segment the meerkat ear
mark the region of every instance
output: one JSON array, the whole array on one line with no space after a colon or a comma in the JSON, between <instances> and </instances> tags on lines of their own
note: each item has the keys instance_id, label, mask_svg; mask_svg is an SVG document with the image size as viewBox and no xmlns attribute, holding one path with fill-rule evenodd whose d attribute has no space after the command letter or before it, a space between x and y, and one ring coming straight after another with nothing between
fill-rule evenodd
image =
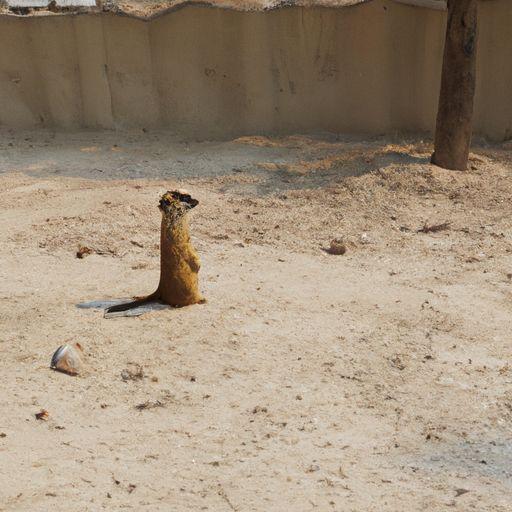
<instances>
[{"instance_id":1,"label":"meerkat ear","mask_svg":"<svg viewBox=\"0 0 512 512\"><path fill-rule=\"evenodd\" d=\"M192 209L193 208L199 204L199 201L195 199L194 199L189 196L185 202L184 203L188 209Z\"/></svg>"},{"instance_id":2,"label":"meerkat ear","mask_svg":"<svg viewBox=\"0 0 512 512\"><path fill-rule=\"evenodd\" d=\"M185 208L190 209L195 207L200 202L197 200L192 198L188 191L181 189L170 191L166 192L169 194L176 200L180 202Z\"/></svg>"},{"instance_id":3,"label":"meerkat ear","mask_svg":"<svg viewBox=\"0 0 512 512\"><path fill-rule=\"evenodd\" d=\"M193 198L188 194L184 195L181 195L179 199L181 204L187 209L191 209L198 205L199 201L198 200Z\"/></svg>"}]
</instances>

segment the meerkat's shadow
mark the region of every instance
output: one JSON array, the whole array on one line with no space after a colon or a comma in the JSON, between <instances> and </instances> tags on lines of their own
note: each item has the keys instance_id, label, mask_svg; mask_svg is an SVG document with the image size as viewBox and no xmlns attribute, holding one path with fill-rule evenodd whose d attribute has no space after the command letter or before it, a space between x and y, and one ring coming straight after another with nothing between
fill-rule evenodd
<instances>
[{"instance_id":1,"label":"meerkat's shadow","mask_svg":"<svg viewBox=\"0 0 512 512\"><path fill-rule=\"evenodd\" d=\"M104 300L93 301L77 304L76 307L82 309L104 309L104 318L127 317L132 317L139 316L152 311L158 311L168 309L172 307L156 300L145 303L127 310L122 311L108 312L108 308L117 305L126 304L132 302L133 298L124 298L126 299Z\"/></svg>"}]
</instances>

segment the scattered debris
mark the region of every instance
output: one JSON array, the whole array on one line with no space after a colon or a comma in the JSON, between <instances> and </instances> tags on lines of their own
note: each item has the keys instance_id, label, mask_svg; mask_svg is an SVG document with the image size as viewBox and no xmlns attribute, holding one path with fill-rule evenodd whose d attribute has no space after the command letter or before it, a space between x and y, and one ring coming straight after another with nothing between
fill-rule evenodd
<instances>
[{"instance_id":1,"label":"scattered debris","mask_svg":"<svg viewBox=\"0 0 512 512\"><path fill-rule=\"evenodd\" d=\"M121 377L124 382L131 381L136 381L144 379L144 373L143 368L141 365L130 363L134 368L126 368L121 371Z\"/></svg>"},{"instance_id":2,"label":"scattered debris","mask_svg":"<svg viewBox=\"0 0 512 512\"><path fill-rule=\"evenodd\" d=\"M35 414L35 418L38 420L47 421L49 417L49 413L47 410L43 409L41 411Z\"/></svg>"},{"instance_id":3,"label":"scattered debris","mask_svg":"<svg viewBox=\"0 0 512 512\"><path fill-rule=\"evenodd\" d=\"M394 367L401 371L403 371L406 367L404 363L402 361L399 355L396 355L396 356L390 359L389 360L390 364Z\"/></svg>"},{"instance_id":4,"label":"scattered debris","mask_svg":"<svg viewBox=\"0 0 512 512\"><path fill-rule=\"evenodd\" d=\"M361 243L366 245L371 244L374 242L373 240L368 233L365 232L361 234L359 238Z\"/></svg>"},{"instance_id":5,"label":"scattered debris","mask_svg":"<svg viewBox=\"0 0 512 512\"><path fill-rule=\"evenodd\" d=\"M261 412L263 413L267 413L268 411L267 407L262 407L258 405L252 409L252 414L256 414Z\"/></svg>"},{"instance_id":6,"label":"scattered debris","mask_svg":"<svg viewBox=\"0 0 512 512\"><path fill-rule=\"evenodd\" d=\"M92 255L90 254L107 255L115 256L117 255L116 251L109 249L100 249L81 245L75 254L78 259L83 259L87 256Z\"/></svg>"},{"instance_id":7,"label":"scattered debris","mask_svg":"<svg viewBox=\"0 0 512 512\"><path fill-rule=\"evenodd\" d=\"M510 372L511 368L508 364L506 364L500 368L499 369L498 371L500 375L505 375Z\"/></svg>"},{"instance_id":8,"label":"scattered debris","mask_svg":"<svg viewBox=\"0 0 512 512\"><path fill-rule=\"evenodd\" d=\"M362 382L364 381L360 378L355 376L340 374L340 378L344 379L349 380L360 382Z\"/></svg>"},{"instance_id":9,"label":"scattered debris","mask_svg":"<svg viewBox=\"0 0 512 512\"><path fill-rule=\"evenodd\" d=\"M175 401L175 397L173 394L166 392L162 398L153 401L149 400L145 402L135 405L134 408L139 411L165 407L169 403Z\"/></svg>"},{"instance_id":10,"label":"scattered debris","mask_svg":"<svg viewBox=\"0 0 512 512\"><path fill-rule=\"evenodd\" d=\"M218 495L224 499L224 500L232 511L236 512L238 511L238 507L237 507L232 503L221 484L219 484L218 489Z\"/></svg>"},{"instance_id":11,"label":"scattered debris","mask_svg":"<svg viewBox=\"0 0 512 512\"><path fill-rule=\"evenodd\" d=\"M83 349L79 343L70 344L62 345L56 350L51 359L50 368L73 376L78 374L82 365L81 356L83 353Z\"/></svg>"},{"instance_id":12,"label":"scattered debris","mask_svg":"<svg viewBox=\"0 0 512 512\"><path fill-rule=\"evenodd\" d=\"M336 255L342 255L346 253L347 249L346 245L343 239L341 238L336 238L332 240L331 239L330 246L328 249L322 249L329 254Z\"/></svg>"},{"instance_id":13,"label":"scattered debris","mask_svg":"<svg viewBox=\"0 0 512 512\"><path fill-rule=\"evenodd\" d=\"M90 248L86 246L80 246L76 254L76 256L78 259L82 259L91 254L94 252L93 249Z\"/></svg>"},{"instance_id":14,"label":"scattered debris","mask_svg":"<svg viewBox=\"0 0 512 512\"><path fill-rule=\"evenodd\" d=\"M164 407L165 403L159 400L155 400L157 401L148 401L135 405L135 409L139 411L141 411L156 408Z\"/></svg>"},{"instance_id":15,"label":"scattered debris","mask_svg":"<svg viewBox=\"0 0 512 512\"><path fill-rule=\"evenodd\" d=\"M444 222L442 223L429 225L425 223L422 228L418 229L416 233L432 233L439 232L444 230L448 230L450 228L451 222Z\"/></svg>"}]
</instances>

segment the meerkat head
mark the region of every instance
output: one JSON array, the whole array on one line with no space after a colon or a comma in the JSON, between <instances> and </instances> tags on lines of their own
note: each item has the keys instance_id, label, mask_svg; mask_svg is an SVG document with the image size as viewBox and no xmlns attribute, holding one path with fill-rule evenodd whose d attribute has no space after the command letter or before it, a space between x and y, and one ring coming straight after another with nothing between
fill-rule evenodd
<instances>
[{"instance_id":1,"label":"meerkat head","mask_svg":"<svg viewBox=\"0 0 512 512\"><path fill-rule=\"evenodd\" d=\"M159 204L159 208L161 211L163 216L171 223L177 222L179 220L191 209L195 207L199 203L198 200L192 198L186 191L180 190L175 190L169 191L162 195Z\"/></svg>"}]
</instances>

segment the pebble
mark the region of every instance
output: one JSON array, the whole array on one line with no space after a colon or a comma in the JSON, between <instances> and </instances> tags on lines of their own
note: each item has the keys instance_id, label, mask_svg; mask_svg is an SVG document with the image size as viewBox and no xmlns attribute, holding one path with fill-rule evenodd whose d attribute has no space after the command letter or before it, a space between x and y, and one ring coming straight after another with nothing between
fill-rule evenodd
<instances>
[{"instance_id":1,"label":"pebble","mask_svg":"<svg viewBox=\"0 0 512 512\"><path fill-rule=\"evenodd\" d=\"M68 344L60 346L55 352L52 357L50 368L71 375L76 375L79 373L82 366L82 362L81 358L83 351L81 346L78 342L73 344Z\"/></svg>"},{"instance_id":2,"label":"pebble","mask_svg":"<svg viewBox=\"0 0 512 512\"><path fill-rule=\"evenodd\" d=\"M347 248L342 238L336 238L332 240L331 240L329 249L327 249L328 254L338 255L342 255L346 253Z\"/></svg>"}]
</instances>

